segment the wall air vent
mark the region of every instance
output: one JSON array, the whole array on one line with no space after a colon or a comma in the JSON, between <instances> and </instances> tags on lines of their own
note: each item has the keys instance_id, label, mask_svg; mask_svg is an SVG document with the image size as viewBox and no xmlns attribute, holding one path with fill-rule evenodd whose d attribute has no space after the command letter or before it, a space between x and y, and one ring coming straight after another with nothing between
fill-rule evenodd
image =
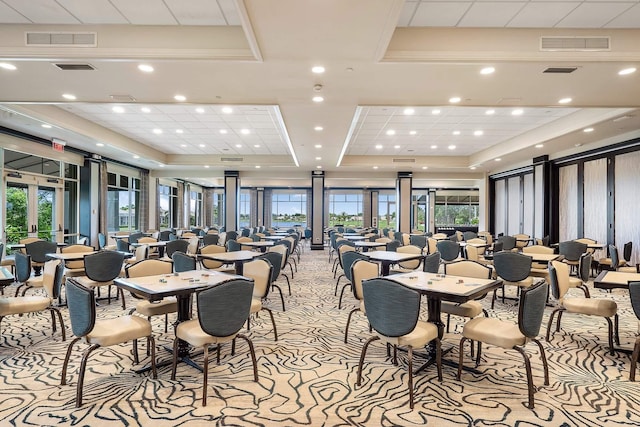
<instances>
[{"instance_id":1,"label":"wall air vent","mask_svg":"<svg viewBox=\"0 0 640 427\"><path fill-rule=\"evenodd\" d=\"M26 46L79 47L97 47L97 33L93 32L25 32L25 42Z\"/></svg>"},{"instance_id":2,"label":"wall air vent","mask_svg":"<svg viewBox=\"0 0 640 427\"><path fill-rule=\"evenodd\" d=\"M569 36L543 36L540 40L540 51L603 51L610 50L610 37L588 37L577 36L573 37Z\"/></svg>"},{"instance_id":3,"label":"wall air vent","mask_svg":"<svg viewBox=\"0 0 640 427\"><path fill-rule=\"evenodd\" d=\"M91 64L85 63L55 63L53 65L61 70L66 71L86 71L95 70L95 69Z\"/></svg>"},{"instance_id":4,"label":"wall air vent","mask_svg":"<svg viewBox=\"0 0 640 427\"><path fill-rule=\"evenodd\" d=\"M223 162L242 162L244 158L240 157L221 157L220 161Z\"/></svg>"},{"instance_id":5,"label":"wall air vent","mask_svg":"<svg viewBox=\"0 0 640 427\"><path fill-rule=\"evenodd\" d=\"M394 163L415 163L415 159L409 158L395 158L391 160Z\"/></svg>"},{"instance_id":6,"label":"wall air vent","mask_svg":"<svg viewBox=\"0 0 640 427\"><path fill-rule=\"evenodd\" d=\"M577 70L577 67L549 67L542 72L545 73L553 73L566 74L571 73Z\"/></svg>"}]
</instances>

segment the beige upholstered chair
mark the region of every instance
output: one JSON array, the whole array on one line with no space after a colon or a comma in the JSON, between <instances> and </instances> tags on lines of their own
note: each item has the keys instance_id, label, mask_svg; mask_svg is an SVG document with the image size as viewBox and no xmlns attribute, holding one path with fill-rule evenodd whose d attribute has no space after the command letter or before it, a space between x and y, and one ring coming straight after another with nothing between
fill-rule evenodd
<instances>
[{"instance_id":1,"label":"beige upholstered chair","mask_svg":"<svg viewBox=\"0 0 640 427\"><path fill-rule=\"evenodd\" d=\"M78 283L75 278L69 278L66 287L68 305L72 329L76 337L69 344L63 364L61 379L61 385L66 385L67 368L73 347L80 339L91 346L84 351L81 362L78 376L76 394L76 407L81 407L83 398L82 393L86 363L89 356L93 351L101 347L116 345L133 340L133 347L134 363L139 363L137 347L137 339L146 338L150 349L153 378L157 378L155 362L155 342L152 332L151 324L147 320L134 316L122 316L110 319L96 319L96 302L94 291Z\"/></svg>"},{"instance_id":2,"label":"beige upholstered chair","mask_svg":"<svg viewBox=\"0 0 640 427\"><path fill-rule=\"evenodd\" d=\"M202 268L206 269L213 270L230 273L234 273L235 272L234 268L226 268L222 262L202 257L200 257L200 261ZM224 246L216 245L208 245L200 248L200 254L206 255L207 254L211 254L222 253L226 251Z\"/></svg>"},{"instance_id":3,"label":"beige upholstered chair","mask_svg":"<svg viewBox=\"0 0 640 427\"><path fill-rule=\"evenodd\" d=\"M194 255L196 255L198 251L200 241L198 237L197 236L193 236L188 239L188 241L187 254Z\"/></svg>"},{"instance_id":4,"label":"beige upholstered chair","mask_svg":"<svg viewBox=\"0 0 640 427\"><path fill-rule=\"evenodd\" d=\"M539 348L544 370L544 384L549 385L548 366L543 346L537 338L542 322L548 290L548 286L544 281L537 284L527 289L523 289L519 304L518 325L495 318L486 317L473 319L466 323L463 330L463 335L459 345L459 362L457 374L457 379L460 380L464 354L463 349L464 342L468 339L478 342L478 349L476 357L476 366L481 360L481 342L507 349L516 349L523 357L526 371L528 387L528 408L534 409L534 389L530 360L523 347L530 341L535 342Z\"/></svg>"},{"instance_id":5,"label":"beige upholstered chair","mask_svg":"<svg viewBox=\"0 0 640 427\"><path fill-rule=\"evenodd\" d=\"M263 305L262 301L268 296L271 287L272 271L273 267L269 261L265 259L256 259L244 264L243 272L243 276L253 279L254 283L253 294L250 313L255 314L263 310L267 311L271 319L273 327L275 341L278 340L277 330L275 320L272 311ZM250 327L250 316L247 320L248 330Z\"/></svg>"},{"instance_id":6,"label":"beige upholstered chair","mask_svg":"<svg viewBox=\"0 0 640 427\"><path fill-rule=\"evenodd\" d=\"M484 251L484 247L480 248L471 244L467 244L465 247L466 256L468 260L477 262L484 265L488 265L492 263L486 260L482 254ZM475 238L471 240L476 240Z\"/></svg>"},{"instance_id":7,"label":"beige upholstered chair","mask_svg":"<svg viewBox=\"0 0 640 427\"><path fill-rule=\"evenodd\" d=\"M569 266L563 262L557 261L552 261L549 265L549 276L552 294L557 301L559 305L550 315L547 328L546 339L550 341L550 333L555 315L558 314L556 332L560 332L560 322L563 313L572 313L600 317L606 319L608 326L608 337L610 354L614 355L614 348L613 344L614 338L619 344L618 329L618 323L617 304L613 301L608 299L584 298L567 298L566 294L569 288Z\"/></svg>"},{"instance_id":8,"label":"beige upholstered chair","mask_svg":"<svg viewBox=\"0 0 640 427\"><path fill-rule=\"evenodd\" d=\"M415 260L411 260L400 262L399 261L398 265L401 271L409 271L418 269L422 263L422 259L417 259ZM411 245L399 246L396 251L399 253L422 254L422 249L417 246Z\"/></svg>"},{"instance_id":9,"label":"beige upholstered chair","mask_svg":"<svg viewBox=\"0 0 640 427\"><path fill-rule=\"evenodd\" d=\"M527 288L531 286L534 280L531 275L532 258L521 253L509 251L502 251L494 254L493 266L499 279L503 280L502 291L502 298L504 303L505 295L505 286L517 286L518 292L522 288ZM493 295L492 308L494 307L496 296L496 290Z\"/></svg>"},{"instance_id":10,"label":"beige upholstered chair","mask_svg":"<svg viewBox=\"0 0 640 427\"><path fill-rule=\"evenodd\" d=\"M137 243L142 244L157 243L158 239L153 237L149 237L145 236L146 237L141 237L139 238ZM148 247L147 255L146 258L151 257L158 257L159 255L159 248L157 247Z\"/></svg>"},{"instance_id":11,"label":"beige upholstered chair","mask_svg":"<svg viewBox=\"0 0 640 427\"><path fill-rule=\"evenodd\" d=\"M427 238L427 242L428 254L432 254L438 252L437 247L437 242L439 241L432 237Z\"/></svg>"},{"instance_id":12,"label":"beige upholstered chair","mask_svg":"<svg viewBox=\"0 0 640 427\"><path fill-rule=\"evenodd\" d=\"M344 342L347 343L348 332L351 319L353 314L358 311L366 314L363 297L362 288L362 282L365 280L371 279L379 276L380 265L377 263L361 259L354 262L351 267L352 288L354 297L358 302L358 306L349 312L349 313L345 329L345 335Z\"/></svg>"},{"instance_id":13,"label":"beige upholstered chair","mask_svg":"<svg viewBox=\"0 0 640 427\"><path fill-rule=\"evenodd\" d=\"M543 277L548 283L548 263L532 262L530 276L535 277ZM533 245L522 248L522 254L554 254L554 250L553 248L540 245Z\"/></svg>"},{"instance_id":14,"label":"beige upholstered chair","mask_svg":"<svg viewBox=\"0 0 640 427\"><path fill-rule=\"evenodd\" d=\"M460 260L444 264L444 273L450 275L483 279L491 279L492 273L492 269L478 262L469 260ZM441 301L441 312L447 314L446 330L449 332L450 316L454 315L471 319L483 312L485 316L489 316L486 311L478 300L473 300L463 303L457 303L446 301ZM484 299L485 295L478 299Z\"/></svg>"},{"instance_id":15,"label":"beige upholstered chair","mask_svg":"<svg viewBox=\"0 0 640 427\"><path fill-rule=\"evenodd\" d=\"M177 299L174 297L168 297L158 301L152 302L142 298L129 313L130 315L136 312L142 316L146 316L149 321L152 316L165 315L165 333L168 329L168 314L177 312ZM145 259L129 265L125 269L126 277L132 278L172 273L173 269L173 264L167 261L155 259ZM140 298L138 295L132 294L136 298Z\"/></svg>"},{"instance_id":16,"label":"beige upholstered chair","mask_svg":"<svg viewBox=\"0 0 640 427\"><path fill-rule=\"evenodd\" d=\"M516 238L516 249L521 250L525 247L529 245L531 236L527 234L516 234L512 236Z\"/></svg>"},{"instance_id":17,"label":"beige upholstered chair","mask_svg":"<svg viewBox=\"0 0 640 427\"><path fill-rule=\"evenodd\" d=\"M250 243L254 240L249 237L238 237L238 238L236 241L241 244L241 249L244 250L251 250L255 248L251 246L242 245L242 243Z\"/></svg>"},{"instance_id":18,"label":"beige upholstered chair","mask_svg":"<svg viewBox=\"0 0 640 427\"><path fill-rule=\"evenodd\" d=\"M0 323L5 316L38 312L46 310L51 311L52 329L55 334L56 331L56 315L60 324L63 342L66 338L64 323L60 311L51 305L54 300L57 296L58 289L55 288L60 284L63 273L62 260L50 260L45 263L41 279L41 284L46 293L46 296L30 296L0 297Z\"/></svg>"},{"instance_id":19,"label":"beige upholstered chair","mask_svg":"<svg viewBox=\"0 0 640 427\"><path fill-rule=\"evenodd\" d=\"M80 260L73 260L65 262L65 266L64 277L72 277L85 275L84 262L83 258ZM86 253L95 251L95 249L91 246L75 244L61 248L61 253Z\"/></svg>"}]
</instances>

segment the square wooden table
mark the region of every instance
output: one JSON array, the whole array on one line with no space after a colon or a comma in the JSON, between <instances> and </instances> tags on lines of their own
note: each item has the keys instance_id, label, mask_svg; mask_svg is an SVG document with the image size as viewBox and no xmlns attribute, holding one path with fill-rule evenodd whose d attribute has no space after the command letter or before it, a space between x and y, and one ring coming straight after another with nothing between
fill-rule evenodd
<instances>
[{"instance_id":1,"label":"square wooden table","mask_svg":"<svg viewBox=\"0 0 640 427\"><path fill-rule=\"evenodd\" d=\"M389 276L390 267L391 265L399 262L412 260L424 258L422 254L403 253L391 251L373 251L364 253L364 255L368 256L370 260L377 261L381 262L381 270L382 276Z\"/></svg>"},{"instance_id":2,"label":"square wooden table","mask_svg":"<svg viewBox=\"0 0 640 427\"><path fill-rule=\"evenodd\" d=\"M206 258L218 261L225 263L229 263L233 262L235 266L235 271L237 275L243 275L243 266L245 262L249 261L258 256L260 256L259 252L243 250L239 251L227 252L216 253L202 254L198 254L198 257L202 258Z\"/></svg>"},{"instance_id":3,"label":"square wooden table","mask_svg":"<svg viewBox=\"0 0 640 427\"><path fill-rule=\"evenodd\" d=\"M636 281L640 281L640 273L621 272L604 270L594 279L594 287L602 289L613 289L617 288L628 289L629 282Z\"/></svg>"}]
</instances>

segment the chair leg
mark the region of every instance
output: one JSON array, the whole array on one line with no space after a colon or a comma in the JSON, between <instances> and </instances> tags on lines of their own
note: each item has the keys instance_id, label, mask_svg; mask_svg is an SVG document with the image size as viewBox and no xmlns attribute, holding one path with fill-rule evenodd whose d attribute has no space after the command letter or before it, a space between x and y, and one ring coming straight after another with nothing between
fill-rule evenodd
<instances>
[{"instance_id":1,"label":"chair leg","mask_svg":"<svg viewBox=\"0 0 640 427\"><path fill-rule=\"evenodd\" d=\"M134 363L136 364L140 363L139 362L138 345L137 344L138 340L134 338L133 343L133 349Z\"/></svg>"},{"instance_id":2,"label":"chair leg","mask_svg":"<svg viewBox=\"0 0 640 427\"><path fill-rule=\"evenodd\" d=\"M171 380L175 380L176 375L176 371L178 354L178 337L174 338L173 349L172 367Z\"/></svg>"},{"instance_id":3,"label":"chair leg","mask_svg":"<svg viewBox=\"0 0 640 427\"><path fill-rule=\"evenodd\" d=\"M547 328L546 336L545 338L548 343L550 339L550 333L554 318L557 312L558 312L562 309L559 308L557 309L556 309L551 313L548 321Z\"/></svg>"},{"instance_id":4,"label":"chair leg","mask_svg":"<svg viewBox=\"0 0 640 427\"><path fill-rule=\"evenodd\" d=\"M277 289L279 293L281 301L282 307L282 311L285 312L285 305L283 295L281 288L277 285L276 284L272 284L272 290L275 289Z\"/></svg>"},{"instance_id":5,"label":"chair leg","mask_svg":"<svg viewBox=\"0 0 640 427\"><path fill-rule=\"evenodd\" d=\"M270 309L262 307L265 310L269 313L272 323L274 332L275 341L279 340L278 339L278 337L275 320L272 312Z\"/></svg>"},{"instance_id":6,"label":"chair leg","mask_svg":"<svg viewBox=\"0 0 640 427\"><path fill-rule=\"evenodd\" d=\"M122 288L118 288L118 294L120 295L122 302L122 309L125 310L126 308L126 304L124 292Z\"/></svg>"},{"instance_id":7,"label":"chair leg","mask_svg":"<svg viewBox=\"0 0 640 427\"><path fill-rule=\"evenodd\" d=\"M345 289L348 287L351 287L351 283L346 283L348 284L343 285L340 295L339 301L339 305L338 308L341 309L341 304Z\"/></svg>"},{"instance_id":8,"label":"chair leg","mask_svg":"<svg viewBox=\"0 0 640 427\"><path fill-rule=\"evenodd\" d=\"M348 317L345 329L345 335L344 340L345 344L347 343L347 339L349 327L352 316L354 312L359 311L359 308L357 308L350 311Z\"/></svg>"},{"instance_id":9,"label":"chair leg","mask_svg":"<svg viewBox=\"0 0 640 427\"><path fill-rule=\"evenodd\" d=\"M81 339L82 338L76 337L78 338L73 339L71 343L68 346L63 364L61 378L61 385L66 385L66 375L71 352L72 352L73 345Z\"/></svg>"},{"instance_id":10,"label":"chair leg","mask_svg":"<svg viewBox=\"0 0 640 427\"><path fill-rule=\"evenodd\" d=\"M157 379L156 361L155 354L155 341L154 337L151 335L147 337L148 339L148 346L150 346L151 350L151 357L152 375L153 379Z\"/></svg>"},{"instance_id":11,"label":"chair leg","mask_svg":"<svg viewBox=\"0 0 640 427\"><path fill-rule=\"evenodd\" d=\"M463 365L463 356L464 352L463 351L464 343L467 339L467 338L463 336L460 341L459 346L459 360L457 373L456 378L459 381L461 378L461 373Z\"/></svg>"},{"instance_id":12,"label":"chair leg","mask_svg":"<svg viewBox=\"0 0 640 427\"><path fill-rule=\"evenodd\" d=\"M584 293L586 298L590 298L590 293L588 287L584 284L578 287L583 290Z\"/></svg>"},{"instance_id":13,"label":"chair leg","mask_svg":"<svg viewBox=\"0 0 640 427\"><path fill-rule=\"evenodd\" d=\"M377 340L381 339L377 335L372 337L366 341L361 352L361 353L358 366L357 377L356 385L359 386L361 385L362 368L367 349L370 343L376 340Z\"/></svg>"},{"instance_id":14,"label":"chair leg","mask_svg":"<svg viewBox=\"0 0 640 427\"><path fill-rule=\"evenodd\" d=\"M438 337L435 341L436 341L436 364L438 376L438 380L441 382L443 381L442 370L442 362L441 355L442 357L441 345L441 341Z\"/></svg>"},{"instance_id":15,"label":"chair leg","mask_svg":"<svg viewBox=\"0 0 640 427\"><path fill-rule=\"evenodd\" d=\"M258 379L257 362L253 344L251 340L249 338L242 334L237 334L236 337L244 339L248 344L249 345L250 353L252 360L253 365L254 381L258 383Z\"/></svg>"},{"instance_id":16,"label":"chair leg","mask_svg":"<svg viewBox=\"0 0 640 427\"><path fill-rule=\"evenodd\" d=\"M82 392L87 359L91 352L100 347L97 343L85 350L82 357L80 369L77 386L76 393L76 407L80 407L82 404Z\"/></svg>"},{"instance_id":17,"label":"chair leg","mask_svg":"<svg viewBox=\"0 0 640 427\"><path fill-rule=\"evenodd\" d=\"M564 310L562 310L558 312L558 314L556 326L556 332L560 332L561 319L564 312Z\"/></svg>"},{"instance_id":18,"label":"chair leg","mask_svg":"<svg viewBox=\"0 0 640 427\"><path fill-rule=\"evenodd\" d=\"M208 372L208 368L209 356L208 345L204 344L204 351L203 358L204 356L203 369L203 388L202 407L206 406L207 400L207 394Z\"/></svg>"},{"instance_id":19,"label":"chair leg","mask_svg":"<svg viewBox=\"0 0 640 427\"><path fill-rule=\"evenodd\" d=\"M617 313L614 316L614 338L617 345L620 345L619 332L619 317Z\"/></svg>"},{"instance_id":20,"label":"chair leg","mask_svg":"<svg viewBox=\"0 0 640 427\"><path fill-rule=\"evenodd\" d=\"M476 367L478 367L480 363L481 359L481 355L482 343L481 341L478 341L477 353L476 358Z\"/></svg>"},{"instance_id":21,"label":"chair leg","mask_svg":"<svg viewBox=\"0 0 640 427\"><path fill-rule=\"evenodd\" d=\"M539 340L535 339L531 339L538 345L540 352L540 356L543 364L544 376L544 385L549 385L549 378L548 365L546 356L544 348Z\"/></svg>"},{"instance_id":22,"label":"chair leg","mask_svg":"<svg viewBox=\"0 0 640 427\"><path fill-rule=\"evenodd\" d=\"M334 296L337 296L337 292L339 284L340 279L346 276L344 274L340 274L342 275L338 276L336 283L334 292Z\"/></svg>"},{"instance_id":23,"label":"chair leg","mask_svg":"<svg viewBox=\"0 0 640 427\"><path fill-rule=\"evenodd\" d=\"M409 344L407 354L408 352L408 380L409 396L409 400L410 408L413 409L414 407L413 383L413 374L412 365L413 367L412 360L413 352L411 344L410 346Z\"/></svg>"},{"instance_id":24,"label":"chair leg","mask_svg":"<svg viewBox=\"0 0 640 427\"><path fill-rule=\"evenodd\" d=\"M636 340L633 352L631 358L630 372L629 379L631 381L635 381L636 368L638 359L640 356L640 337L636 339Z\"/></svg>"},{"instance_id":25,"label":"chair leg","mask_svg":"<svg viewBox=\"0 0 640 427\"><path fill-rule=\"evenodd\" d=\"M613 324L610 318L605 318L608 324L608 338L609 346L610 352L609 350L610 355L614 355L615 354L613 341Z\"/></svg>"},{"instance_id":26,"label":"chair leg","mask_svg":"<svg viewBox=\"0 0 640 427\"><path fill-rule=\"evenodd\" d=\"M447 314L446 329L446 333L449 333L450 325L450 314Z\"/></svg>"},{"instance_id":27,"label":"chair leg","mask_svg":"<svg viewBox=\"0 0 640 427\"><path fill-rule=\"evenodd\" d=\"M60 310L54 307L50 307L47 309L51 310L52 318L52 326L53 332L56 332L56 324L55 320L54 313L57 315L61 330L62 336L62 341L66 341L66 333L65 328Z\"/></svg>"},{"instance_id":28,"label":"chair leg","mask_svg":"<svg viewBox=\"0 0 640 427\"><path fill-rule=\"evenodd\" d=\"M528 409L534 409L534 389L531 368L530 360L526 353L522 348L518 346L514 346L514 349L518 351L522 355L524 360L527 378L528 388Z\"/></svg>"}]
</instances>

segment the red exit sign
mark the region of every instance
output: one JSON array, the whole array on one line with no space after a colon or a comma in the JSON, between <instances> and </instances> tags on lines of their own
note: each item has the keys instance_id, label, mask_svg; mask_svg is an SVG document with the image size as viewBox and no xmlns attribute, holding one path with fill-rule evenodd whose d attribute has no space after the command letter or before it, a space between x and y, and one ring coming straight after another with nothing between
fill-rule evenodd
<instances>
[{"instance_id":1,"label":"red exit sign","mask_svg":"<svg viewBox=\"0 0 640 427\"><path fill-rule=\"evenodd\" d=\"M64 148L66 144L66 142L61 140L53 139L52 142L52 147L54 151L63 152L64 152Z\"/></svg>"}]
</instances>

